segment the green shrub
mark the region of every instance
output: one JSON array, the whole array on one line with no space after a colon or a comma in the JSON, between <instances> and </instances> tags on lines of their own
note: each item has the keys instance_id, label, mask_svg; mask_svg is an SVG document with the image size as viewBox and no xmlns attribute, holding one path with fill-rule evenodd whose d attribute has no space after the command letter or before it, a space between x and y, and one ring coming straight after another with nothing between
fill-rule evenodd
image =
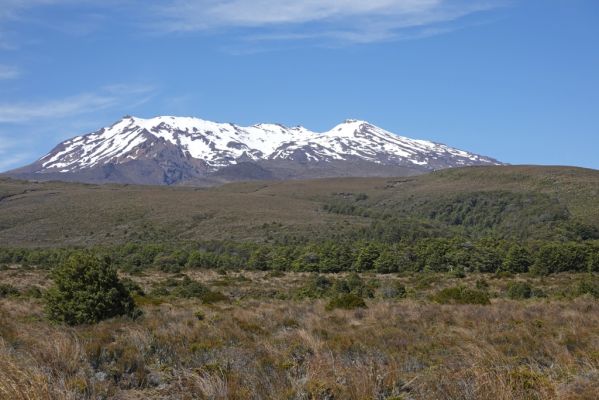
<instances>
[{"instance_id":1,"label":"green shrub","mask_svg":"<svg viewBox=\"0 0 599 400\"><path fill-rule=\"evenodd\" d=\"M195 312L194 315L195 316L197 320L201 321L205 320L206 317L204 313L200 310L199 310Z\"/></svg>"},{"instance_id":2,"label":"green shrub","mask_svg":"<svg viewBox=\"0 0 599 400\"><path fill-rule=\"evenodd\" d=\"M462 286L457 286L443 289L434 295L432 299L436 302L442 304L478 304L485 305L490 304L490 301L488 293L480 290L472 289Z\"/></svg>"},{"instance_id":3,"label":"green shrub","mask_svg":"<svg viewBox=\"0 0 599 400\"><path fill-rule=\"evenodd\" d=\"M210 288L185 276L182 280L168 279L165 281L157 288L152 291L152 295L164 296L169 295L186 298L195 298L200 299L203 303L210 304L221 301L225 301L229 299L224 294L210 290Z\"/></svg>"},{"instance_id":4,"label":"green shrub","mask_svg":"<svg viewBox=\"0 0 599 400\"><path fill-rule=\"evenodd\" d=\"M405 298L407 294L405 286L399 282L396 281L383 287L381 290L382 297L390 299L395 298Z\"/></svg>"},{"instance_id":5,"label":"green shrub","mask_svg":"<svg viewBox=\"0 0 599 400\"><path fill-rule=\"evenodd\" d=\"M335 282L333 286L333 291L337 293L351 293L356 295L360 297L366 297L370 298L374 297L374 290L371 286L366 284L359 274L354 272L348 275L347 279L340 279Z\"/></svg>"},{"instance_id":6,"label":"green shrub","mask_svg":"<svg viewBox=\"0 0 599 400\"><path fill-rule=\"evenodd\" d=\"M19 291L13 286L9 284L0 284L0 298L2 298L16 296L19 294Z\"/></svg>"},{"instance_id":7,"label":"green shrub","mask_svg":"<svg viewBox=\"0 0 599 400\"><path fill-rule=\"evenodd\" d=\"M594 277L588 277L578 282L576 286L574 291L576 296L586 295L590 295L595 298L599 298L599 280Z\"/></svg>"},{"instance_id":8,"label":"green shrub","mask_svg":"<svg viewBox=\"0 0 599 400\"><path fill-rule=\"evenodd\" d=\"M533 295L533 290L530 284L523 282L513 282L509 284L507 292L508 297L515 300L522 299L530 299Z\"/></svg>"},{"instance_id":9,"label":"green shrub","mask_svg":"<svg viewBox=\"0 0 599 400\"><path fill-rule=\"evenodd\" d=\"M296 296L301 299L310 298L321 298L326 296L333 285L330 279L324 276L320 275L316 275L309 278L305 285L304 285L297 291Z\"/></svg>"},{"instance_id":10,"label":"green shrub","mask_svg":"<svg viewBox=\"0 0 599 400\"><path fill-rule=\"evenodd\" d=\"M139 312L128 290L119 279L115 270L108 259L103 260L86 253L77 253L68 258L53 271L54 286L48 290L45 297L46 303L46 312L51 320L72 325L88 323L96 323L104 319L122 315L137 316Z\"/></svg>"},{"instance_id":11,"label":"green shrub","mask_svg":"<svg viewBox=\"0 0 599 400\"><path fill-rule=\"evenodd\" d=\"M366 304L363 298L355 294L351 293L344 293L336 296L331 299L326 306L326 310L340 309L344 309L349 310L359 308L367 308Z\"/></svg>"}]
</instances>

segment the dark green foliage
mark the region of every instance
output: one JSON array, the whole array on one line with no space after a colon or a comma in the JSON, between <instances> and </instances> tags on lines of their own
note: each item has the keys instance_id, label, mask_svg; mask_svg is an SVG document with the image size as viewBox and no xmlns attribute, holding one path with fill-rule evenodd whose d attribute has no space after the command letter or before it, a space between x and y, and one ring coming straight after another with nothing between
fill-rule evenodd
<instances>
[{"instance_id":1,"label":"dark green foliage","mask_svg":"<svg viewBox=\"0 0 599 400\"><path fill-rule=\"evenodd\" d=\"M299 299L308 298L321 298L327 296L333 284L331 280L321 275L316 275L309 278L307 282L303 287L299 289L296 295Z\"/></svg>"},{"instance_id":2,"label":"dark green foliage","mask_svg":"<svg viewBox=\"0 0 599 400\"><path fill-rule=\"evenodd\" d=\"M486 305L491 303L487 292L480 290L473 289L461 286L460 286L443 289L433 296L432 300L441 304L475 304Z\"/></svg>"},{"instance_id":3,"label":"dark green foliage","mask_svg":"<svg viewBox=\"0 0 599 400\"><path fill-rule=\"evenodd\" d=\"M333 287L333 291L337 293L351 293L356 295L360 297L367 297L371 298L374 297L374 292L373 288L366 284L359 274L355 273L351 273L346 279L339 279L334 283Z\"/></svg>"},{"instance_id":4,"label":"dark green foliage","mask_svg":"<svg viewBox=\"0 0 599 400\"><path fill-rule=\"evenodd\" d=\"M540 248L534 265L531 269L535 273L543 275L554 273L569 271L581 272L588 268L587 253L585 246L574 243L556 243L554 244L548 244L544 245Z\"/></svg>"},{"instance_id":5,"label":"dark green foliage","mask_svg":"<svg viewBox=\"0 0 599 400\"><path fill-rule=\"evenodd\" d=\"M155 297L168 296L187 298L195 298L200 300L206 304L210 304L222 301L227 301L228 297L221 293L211 290L208 286L191 279L188 276L184 276L183 279L168 279L160 284L151 291L150 295Z\"/></svg>"},{"instance_id":6,"label":"dark green foliage","mask_svg":"<svg viewBox=\"0 0 599 400\"><path fill-rule=\"evenodd\" d=\"M527 249L519 245L514 245L510 247L510 248L505 258L502 266L502 270L507 271L514 273L523 273L528 272L529 268L532 263L530 254Z\"/></svg>"},{"instance_id":7,"label":"dark green foliage","mask_svg":"<svg viewBox=\"0 0 599 400\"><path fill-rule=\"evenodd\" d=\"M45 296L47 316L52 320L72 325L91 323L96 323L104 319L123 315L134 316L138 315L138 311L128 290L119 279L115 270L112 266L109 259L100 259L88 253L77 253L67 259L52 272L54 286L48 290Z\"/></svg>"},{"instance_id":8,"label":"dark green foliage","mask_svg":"<svg viewBox=\"0 0 599 400\"><path fill-rule=\"evenodd\" d=\"M359 247L357 254L353 267L358 272L366 271L374 269L375 263L379 256L381 251L380 246L376 243L367 243Z\"/></svg>"},{"instance_id":9,"label":"dark green foliage","mask_svg":"<svg viewBox=\"0 0 599 400\"><path fill-rule=\"evenodd\" d=\"M270 251L269 247L260 247L254 251L251 255L248 261L248 267L252 269L261 270L265 270L269 269Z\"/></svg>"},{"instance_id":10,"label":"dark green foliage","mask_svg":"<svg viewBox=\"0 0 599 400\"><path fill-rule=\"evenodd\" d=\"M145 293L141 286L132 280L128 278L126 278L121 280L122 283L126 290L133 295L140 296L145 296Z\"/></svg>"},{"instance_id":11,"label":"dark green foliage","mask_svg":"<svg viewBox=\"0 0 599 400\"><path fill-rule=\"evenodd\" d=\"M0 298L3 298L11 296L17 296L19 293L18 289L13 286L9 284L0 284Z\"/></svg>"},{"instance_id":12,"label":"dark green foliage","mask_svg":"<svg viewBox=\"0 0 599 400\"><path fill-rule=\"evenodd\" d=\"M363 298L355 294L351 293L342 293L334 297L328 302L326 306L326 310L341 309L349 310L359 308L366 308L367 306Z\"/></svg>"},{"instance_id":13,"label":"dark green foliage","mask_svg":"<svg viewBox=\"0 0 599 400\"><path fill-rule=\"evenodd\" d=\"M599 247L593 247L590 249L590 253L588 259L588 271L591 272L599 272Z\"/></svg>"},{"instance_id":14,"label":"dark green foliage","mask_svg":"<svg viewBox=\"0 0 599 400\"><path fill-rule=\"evenodd\" d=\"M513 282L509 284L507 292L508 298L517 300L521 299L530 299L533 295L533 290L530 284L526 282Z\"/></svg>"},{"instance_id":15,"label":"dark green foliage","mask_svg":"<svg viewBox=\"0 0 599 400\"><path fill-rule=\"evenodd\" d=\"M441 222L450 226L459 226L467 232L480 234L497 233L503 236L514 237L515 234L525 236L538 234L540 227L545 227L557 222L567 221L569 217L568 209L555 199L547 195L538 193L517 193L505 191L490 191L488 192L468 192L444 198L440 198L415 205L413 210L428 218Z\"/></svg>"},{"instance_id":16,"label":"dark green foliage","mask_svg":"<svg viewBox=\"0 0 599 400\"><path fill-rule=\"evenodd\" d=\"M576 296L586 295L590 295L595 298L599 299L599 278L593 275L592 275L578 282L574 291Z\"/></svg>"},{"instance_id":17,"label":"dark green foliage","mask_svg":"<svg viewBox=\"0 0 599 400\"><path fill-rule=\"evenodd\" d=\"M397 272L401 269L400 260L401 260L399 254L395 251L386 247L380 254L374 263L374 269L379 273L390 273Z\"/></svg>"},{"instance_id":18,"label":"dark green foliage","mask_svg":"<svg viewBox=\"0 0 599 400\"><path fill-rule=\"evenodd\" d=\"M405 298L407 294L406 287L398 281L394 281L386 285L381 288L381 293L383 298Z\"/></svg>"}]
</instances>

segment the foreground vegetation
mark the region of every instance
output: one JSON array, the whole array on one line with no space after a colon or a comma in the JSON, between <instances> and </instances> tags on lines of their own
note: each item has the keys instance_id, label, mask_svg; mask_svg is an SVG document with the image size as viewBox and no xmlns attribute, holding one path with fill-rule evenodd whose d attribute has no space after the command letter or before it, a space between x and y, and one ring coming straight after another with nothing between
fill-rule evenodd
<instances>
[{"instance_id":1,"label":"foreground vegetation","mask_svg":"<svg viewBox=\"0 0 599 400\"><path fill-rule=\"evenodd\" d=\"M49 271L12 266L0 272L3 288L0 303L0 399L99 399L103 398L242 399L594 399L599 388L599 280L597 274L561 273L542 278L525 274L471 274L461 277L446 273L373 274L316 274L312 273L187 271L171 274L154 270L121 277L143 312L141 316L112 318L95 325L67 326L50 322L44 310L46 293L52 282Z\"/></svg>"},{"instance_id":2,"label":"foreground vegetation","mask_svg":"<svg viewBox=\"0 0 599 400\"><path fill-rule=\"evenodd\" d=\"M409 178L339 179L296 182L255 182L234 184L212 189L135 187L23 182L0 178L0 399L287 399L291 400L374 399L595 399L599 384L599 172L575 168L549 167L462 168Z\"/></svg>"}]
</instances>

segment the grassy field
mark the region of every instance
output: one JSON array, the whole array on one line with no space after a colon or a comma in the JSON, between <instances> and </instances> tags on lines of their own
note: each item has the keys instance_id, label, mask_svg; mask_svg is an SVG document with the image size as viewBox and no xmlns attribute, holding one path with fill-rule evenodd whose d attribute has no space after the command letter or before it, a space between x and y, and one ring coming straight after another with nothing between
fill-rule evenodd
<instances>
[{"instance_id":1,"label":"grassy field","mask_svg":"<svg viewBox=\"0 0 599 400\"><path fill-rule=\"evenodd\" d=\"M114 318L93 326L66 327L47 322L40 295L51 283L47 271L12 266L0 272L0 282L12 289L0 301L0 399L13 399L321 399L595 399L599 389L599 304L596 298L578 291L582 281L599 286L597 275L566 273L541 278L525 275L470 274L462 278L451 274L362 275L317 275L302 273L186 271L175 275L153 271L127 277L139 286L134 292L144 315L138 319ZM329 307L341 281L358 280L367 307L347 310ZM488 296L489 304L456 304L439 296L445 288L463 287ZM534 289L531 299L519 299L509 290L517 282L526 282ZM188 288L198 283L220 296L196 297Z\"/></svg>"},{"instance_id":2,"label":"grassy field","mask_svg":"<svg viewBox=\"0 0 599 400\"><path fill-rule=\"evenodd\" d=\"M503 213L514 205L523 212L514 215L516 219L543 220L545 205L550 205L574 220L599 227L599 171L569 167L547 167L508 166L504 167L482 167L447 170L416 177L402 178L353 178L294 181L237 183L209 189L177 187L128 186L108 185L103 186L61 183L32 183L0 179L0 243L5 246L83 246L121 243L125 241L201 241L208 240L267 241L273 238L328 238L332 232L343 234L371 224L378 212L388 211L426 218L438 211L480 198L481 193L500 194L507 200L502 204L490 204ZM327 204L354 201L359 195L366 196L358 205L371 214L341 214L328 212L324 209ZM516 234L519 227L504 224L504 230ZM482 215L487 211L483 204L478 211ZM429 215L422 215L422 210L430 210Z\"/></svg>"},{"instance_id":3,"label":"grassy field","mask_svg":"<svg viewBox=\"0 0 599 400\"><path fill-rule=\"evenodd\" d=\"M571 167L477 167L442 171L410 178L343 178L311 181L247 182L207 188L44 183L0 179L0 400L52 399L288 399L288 400L508 399L596 399L599 392L599 171ZM79 266L69 283L95 275L87 268L95 265L115 265L125 285L112 285L132 294L141 314L138 318L109 318L95 325L69 326L50 321L47 308L57 265ZM104 302L93 292L88 310ZM86 303L66 298L70 308ZM86 290L108 279L87 283ZM130 310L137 311L127 293Z\"/></svg>"}]
</instances>

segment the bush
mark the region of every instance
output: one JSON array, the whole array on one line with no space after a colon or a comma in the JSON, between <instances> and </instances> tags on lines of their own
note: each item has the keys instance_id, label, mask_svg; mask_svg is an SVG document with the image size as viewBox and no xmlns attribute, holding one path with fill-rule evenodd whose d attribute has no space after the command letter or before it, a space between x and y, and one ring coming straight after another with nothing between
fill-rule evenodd
<instances>
[{"instance_id":1,"label":"bush","mask_svg":"<svg viewBox=\"0 0 599 400\"><path fill-rule=\"evenodd\" d=\"M530 299L533 295L533 290L530 284L523 282L514 282L509 284L507 293L509 298L514 300L523 299Z\"/></svg>"},{"instance_id":2,"label":"bush","mask_svg":"<svg viewBox=\"0 0 599 400\"><path fill-rule=\"evenodd\" d=\"M407 294L406 289L404 285L397 281L385 286L381 290L382 297L390 299L395 298L405 298Z\"/></svg>"},{"instance_id":3,"label":"bush","mask_svg":"<svg viewBox=\"0 0 599 400\"><path fill-rule=\"evenodd\" d=\"M331 280L324 276L320 275L316 275L309 278L305 285L298 290L296 296L301 299L310 298L321 298L326 296L332 286Z\"/></svg>"},{"instance_id":4,"label":"bush","mask_svg":"<svg viewBox=\"0 0 599 400\"><path fill-rule=\"evenodd\" d=\"M528 272L529 268L532 265L530 253L524 247L517 245L513 245L509 250L503 263L502 268L504 271L508 271L514 273L521 273Z\"/></svg>"},{"instance_id":5,"label":"bush","mask_svg":"<svg viewBox=\"0 0 599 400\"><path fill-rule=\"evenodd\" d=\"M53 271L54 286L48 290L45 297L46 303L46 312L51 320L72 325L91 323L95 323L108 318L124 315L135 317L139 314L130 293L119 279L115 270L108 259L101 260L87 253L79 253L71 256Z\"/></svg>"},{"instance_id":6,"label":"bush","mask_svg":"<svg viewBox=\"0 0 599 400\"><path fill-rule=\"evenodd\" d=\"M185 276L182 281L171 280L167 280L159 287L152 291L152 295L173 295L177 297L192 298L200 299L204 304L211 304L216 302L229 300L227 296L219 292L212 291L206 286ZM169 291L167 287L173 288Z\"/></svg>"},{"instance_id":7,"label":"bush","mask_svg":"<svg viewBox=\"0 0 599 400\"><path fill-rule=\"evenodd\" d=\"M326 310L330 311L334 309L344 309L349 310L359 308L367 308L366 304L363 298L355 294L351 293L345 293L336 296L332 298L326 306Z\"/></svg>"},{"instance_id":8,"label":"bush","mask_svg":"<svg viewBox=\"0 0 599 400\"><path fill-rule=\"evenodd\" d=\"M445 288L433 296L433 301L442 304L477 304L486 305L491 303L487 292L479 290L467 288L462 286L456 286L458 287Z\"/></svg>"},{"instance_id":9,"label":"bush","mask_svg":"<svg viewBox=\"0 0 599 400\"><path fill-rule=\"evenodd\" d=\"M575 295L579 296L584 295L590 295L595 298L599 298L599 280L595 279L591 277L592 278L586 278L580 281L576 286L575 291Z\"/></svg>"},{"instance_id":10,"label":"bush","mask_svg":"<svg viewBox=\"0 0 599 400\"><path fill-rule=\"evenodd\" d=\"M16 296L19 294L19 291L13 286L9 284L0 284L0 298L2 298Z\"/></svg>"}]
</instances>

